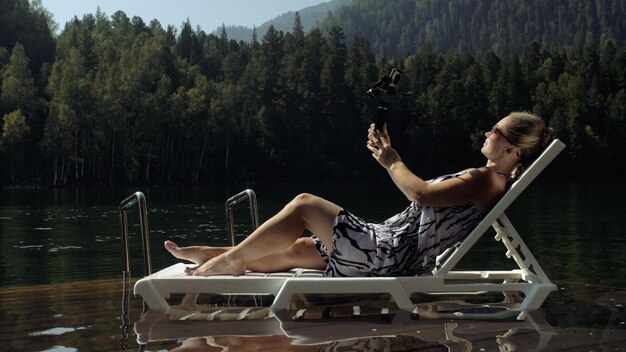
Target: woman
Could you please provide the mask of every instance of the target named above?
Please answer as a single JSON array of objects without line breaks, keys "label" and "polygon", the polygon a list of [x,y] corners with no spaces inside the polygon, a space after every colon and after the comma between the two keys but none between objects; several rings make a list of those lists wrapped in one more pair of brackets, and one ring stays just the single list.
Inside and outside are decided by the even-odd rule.
[{"label": "woman", "polygon": [[[300,194],[238,245],[231,248],[202,247],[196,246],[182,248],[170,241],[165,241],[165,248],[176,257],[194,262],[199,266],[187,269],[188,275],[243,275],[248,270],[267,272],[287,271],[296,267],[325,270],[325,276],[404,276],[430,273],[434,266],[435,258],[447,248],[464,239],[503,195],[512,181],[536,157],[552,138],[553,132],[540,118],[528,113],[514,112],[501,120],[485,135],[486,139],[480,151],[488,159],[485,166],[471,169],[425,181],[409,171],[392,145],[385,125],[382,132],[376,131],[373,124],[368,131],[367,147],[374,157],[388,172],[395,184],[411,202],[408,208],[380,224],[368,223],[329,201],[309,194]],[[313,233],[312,237],[300,237],[305,229]]]}]

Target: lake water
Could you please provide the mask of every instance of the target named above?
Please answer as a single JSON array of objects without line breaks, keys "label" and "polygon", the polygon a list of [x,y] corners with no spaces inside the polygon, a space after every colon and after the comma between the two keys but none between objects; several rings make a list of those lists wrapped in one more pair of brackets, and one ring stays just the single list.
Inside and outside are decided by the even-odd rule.
[{"label": "lake water", "polygon": [[[181,245],[196,244],[227,245],[224,201],[242,189],[231,190],[187,187],[153,187],[149,188],[22,190],[4,190],[0,192],[0,307],[0,340],[13,350],[34,351],[77,351],[136,349],[136,337],[128,327],[139,317],[141,298],[131,298],[128,306],[133,313],[125,318],[127,311],[119,313],[123,288],[132,284],[121,279],[122,264],[118,206],[121,201],[138,189],[145,193],[148,203],[153,266],[156,271],[175,262],[161,247],[164,239],[172,239]],[[626,188],[624,184],[612,182],[558,182],[539,178],[512,205],[507,214],[550,278],[572,295],[551,295],[547,303],[569,328],[580,328],[584,321],[597,323],[594,307],[610,307],[610,317],[600,321],[611,326],[586,326],[605,337],[593,341],[596,346],[611,346],[610,350],[617,350],[626,343],[623,308],[626,284]],[[371,221],[381,221],[408,205],[399,192],[390,186],[356,185],[290,185],[256,188],[261,220],[266,219],[298,193],[309,192],[323,196]],[[493,241],[493,236],[484,236],[473,251],[459,265],[465,269],[510,268],[500,243]],[[136,208],[129,211],[133,275],[142,274],[141,251]],[[250,230],[247,204],[236,209],[237,233],[243,235]],[[576,296],[587,317],[573,324],[579,317],[570,316],[566,309],[577,306],[562,298]],[[178,344],[170,343],[151,345],[156,350],[166,350]],[[260,346],[277,346],[281,341],[264,341]],[[394,341],[397,345],[415,346],[416,342]],[[369,344],[386,344],[381,340],[367,340]],[[391,350],[416,350],[402,347]]]}]

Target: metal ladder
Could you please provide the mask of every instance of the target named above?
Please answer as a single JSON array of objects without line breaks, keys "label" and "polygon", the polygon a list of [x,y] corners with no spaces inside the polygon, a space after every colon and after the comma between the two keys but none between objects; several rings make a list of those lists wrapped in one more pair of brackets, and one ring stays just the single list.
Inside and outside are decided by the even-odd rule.
[{"label": "metal ladder", "polygon": [[[152,275],[152,268],[146,198],[143,193],[138,191],[128,197],[121,202],[119,206],[119,210],[121,233],[123,265],[124,266],[122,283],[123,287],[122,294],[122,312],[120,317],[122,321],[121,330],[122,341],[126,341],[130,335],[132,327],[130,319],[130,296],[127,292],[131,282],[130,267],[129,238],[127,211],[134,205],[138,203],[140,228],[142,240],[144,267],[144,276]],[[249,198],[250,214],[252,221],[253,230],[259,226],[258,212],[256,198],[256,194],[251,189],[247,189],[228,199],[225,204],[228,229],[228,233],[232,246],[236,244],[235,238],[233,209],[235,205]],[[146,350],[148,344],[140,344],[137,351],[142,352]],[[142,315],[146,310],[146,306],[144,301]]]},{"label": "metal ladder", "polygon": [[[138,203],[140,228],[142,240],[144,267],[144,276],[152,275],[152,264],[150,246],[146,199],[143,193],[138,191],[122,201],[119,206],[122,247],[122,252],[124,271],[124,277],[130,277],[130,266],[129,237],[127,211],[134,205]],[[255,192],[249,188],[227,199],[225,205],[228,235],[232,246],[236,245],[234,222],[234,206],[243,201],[248,199],[253,230],[259,227],[258,209]]]}]

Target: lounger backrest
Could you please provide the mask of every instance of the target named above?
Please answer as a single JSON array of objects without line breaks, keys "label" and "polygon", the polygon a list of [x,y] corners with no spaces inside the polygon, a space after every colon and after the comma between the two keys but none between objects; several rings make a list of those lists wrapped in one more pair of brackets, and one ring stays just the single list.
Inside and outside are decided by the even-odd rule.
[{"label": "lounger backrest", "polygon": [[527,169],[523,173],[511,186],[510,188],[500,200],[469,235],[466,238],[439,268],[434,270],[432,274],[439,275],[445,275],[450,271],[483,234],[527,187],[545,168],[549,164],[553,161],[558,154],[565,148],[565,144],[556,138]]},{"label": "lounger backrest", "polygon": [[507,192],[488,214],[489,215],[495,214],[494,220],[508,207],[545,168],[549,164],[553,161],[558,154],[565,148],[565,144],[556,138],[542,153],[524,172],[511,186]]}]

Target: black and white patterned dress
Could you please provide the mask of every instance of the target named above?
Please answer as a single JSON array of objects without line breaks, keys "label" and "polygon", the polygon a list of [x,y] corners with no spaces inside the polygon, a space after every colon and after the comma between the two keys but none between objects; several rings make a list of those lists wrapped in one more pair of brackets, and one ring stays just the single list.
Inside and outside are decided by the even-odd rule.
[{"label": "black and white patterned dress", "polygon": [[[420,206],[413,201],[404,211],[379,224],[369,223],[343,209],[337,215],[333,228],[333,247],[330,253],[317,237],[311,237],[327,266],[324,275],[332,277],[381,276],[409,276],[429,274],[434,267],[436,257],[449,247],[464,239],[474,228],[483,217],[470,202],[464,205],[445,207]],[[446,175],[435,178],[430,182],[435,183],[464,174],[464,171],[454,174]]]}]

